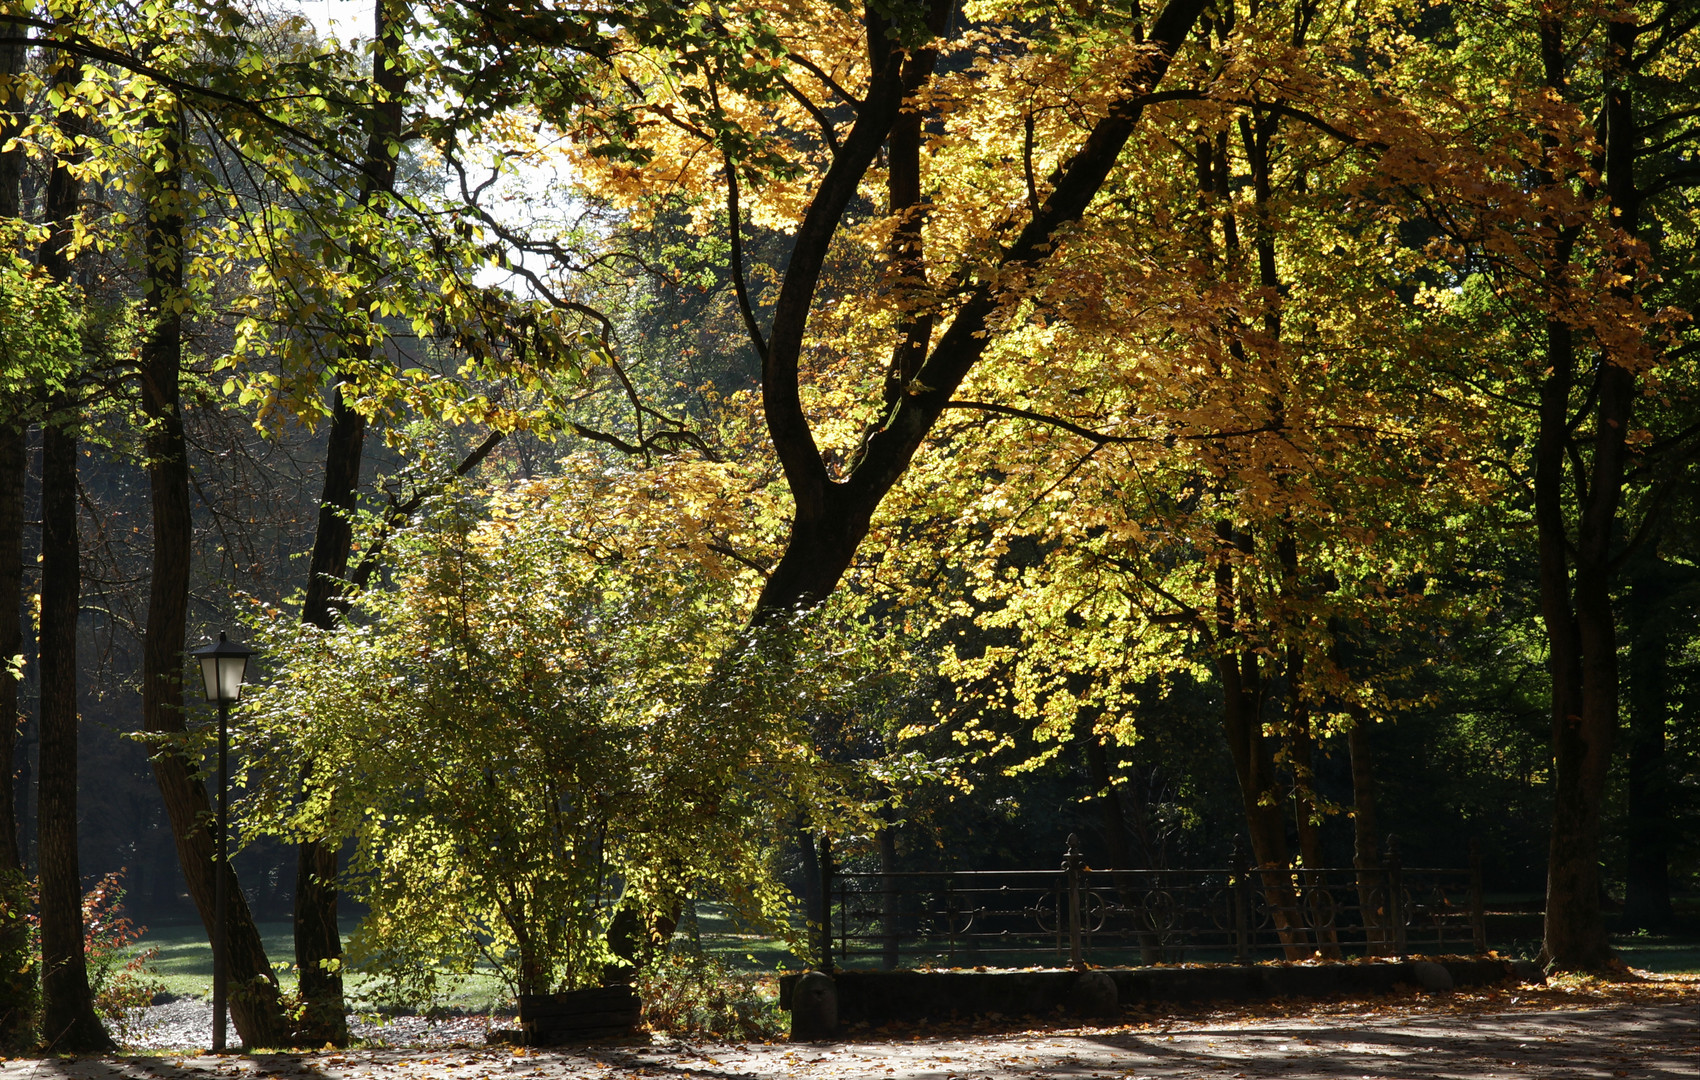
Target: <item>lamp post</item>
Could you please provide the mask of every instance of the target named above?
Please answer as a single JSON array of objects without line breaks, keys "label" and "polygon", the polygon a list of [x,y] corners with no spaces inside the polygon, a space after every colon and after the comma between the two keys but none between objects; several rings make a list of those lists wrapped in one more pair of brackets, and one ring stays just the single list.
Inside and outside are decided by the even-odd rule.
[{"label": "lamp post", "polygon": [[212,1052],[221,1053],[226,1049],[227,971],[226,937],[228,877],[228,830],[227,807],[228,781],[228,717],[231,704],[239,699],[251,650],[237,643],[229,642],[221,630],[217,644],[191,651],[190,655],[200,662],[206,700],[219,708],[218,750],[218,790],[213,943],[214,961]]}]

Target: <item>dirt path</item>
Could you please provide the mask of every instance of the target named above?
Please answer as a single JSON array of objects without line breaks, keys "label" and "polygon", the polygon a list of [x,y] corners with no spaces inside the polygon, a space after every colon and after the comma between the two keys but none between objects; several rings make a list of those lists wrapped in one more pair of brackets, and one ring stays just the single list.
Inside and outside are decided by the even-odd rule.
[{"label": "dirt path", "polygon": [[839,1044],[688,1043],[657,1039],[650,1045],[566,1051],[468,1048],[214,1057],[122,1057],[13,1060],[0,1065],[0,1080],[203,1080],[286,1077],[307,1080],[611,1080],[763,1080],[865,1077],[880,1080],[978,1080],[991,1077],[1174,1080],[1280,1076],[1375,1080],[1526,1078],[1700,1078],[1700,998],[1528,1011],[1328,1010],[1264,1020],[1250,1016],[1088,1028],[996,1033],[910,1034],[855,1038]]}]

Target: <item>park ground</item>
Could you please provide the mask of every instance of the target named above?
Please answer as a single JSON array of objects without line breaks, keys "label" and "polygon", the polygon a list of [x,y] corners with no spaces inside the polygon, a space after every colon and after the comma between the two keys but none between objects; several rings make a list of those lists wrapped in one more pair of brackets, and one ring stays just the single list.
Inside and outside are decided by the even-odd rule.
[{"label": "park ground", "polygon": [[538,1049],[465,1045],[421,1049],[212,1056],[178,1054],[21,1059],[0,1063],[0,1080],[269,1080],[274,1077],[325,1080],[764,1080],[863,1077],[897,1080],[976,1080],[1007,1077],[1094,1080],[1192,1080],[1283,1076],[1351,1080],[1539,1078],[1683,1078],[1700,1077],[1700,976],[1640,973],[1617,980],[1557,979],[1545,987],[1503,987],[1429,995],[1414,991],[1358,1001],[1288,1002],[1127,1015],[1120,1024],[1085,1027],[1005,1021],[851,1030],[841,1042],[825,1043],[699,1041],[659,1036],[621,1045],[590,1048]]}]

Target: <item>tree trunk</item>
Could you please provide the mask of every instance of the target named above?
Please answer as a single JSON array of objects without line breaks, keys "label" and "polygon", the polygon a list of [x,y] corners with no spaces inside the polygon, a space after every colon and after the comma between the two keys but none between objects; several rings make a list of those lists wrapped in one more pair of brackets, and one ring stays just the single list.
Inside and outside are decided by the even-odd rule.
[{"label": "tree trunk", "polygon": [[[16,747],[19,721],[18,684],[10,665],[23,652],[23,550],[27,412],[24,402],[7,402],[0,406],[0,873],[23,870],[17,830],[12,762]],[[0,151],[0,220],[18,219],[21,207],[22,150]],[[25,50],[22,44],[0,44],[0,83],[24,71]],[[20,131],[23,116],[0,107],[0,147],[4,147]],[[0,930],[0,956],[11,956],[4,930]],[[7,33],[22,29],[7,25]]]},{"label": "tree trunk", "polygon": [[[1569,397],[1576,370],[1574,331],[1555,315],[1547,324],[1548,375],[1541,389],[1536,479],[1536,509],[1542,606],[1552,657],[1553,809],[1542,959],[1564,970],[1601,970],[1612,962],[1601,909],[1600,843],[1602,810],[1618,713],[1617,638],[1610,592],[1613,575],[1612,540],[1618,517],[1636,379],[1607,352],[1597,375],[1592,460],[1572,479],[1579,503],[1574,566],[1568,574],[1562,474],[1570,449]],[[1637,234],[1638,198],[1632,173],[1638,134],[1627,88],[1619,74],[1609,79],[1606,97],[1606,188],[1616,226],[1630,238]],[[1548,85],[1561,91],[1567,78],[1562,22],[1549,18],[1541,23],[1542,56]],[[1637,31],[1634,21],[1613,21],[1607,33],[1620,61],[1632,54]],[[1572,243],[1561,238],[1550,271],[1556,291],[1571,265]]]},{"label": "tree trunk", "polygon": [[[1089,781],[1104,833],[1112,870],[1134,870],[1129,831],[1110,763],[1109,750],[1091,723],[1086,723],[1081,734]],[[1161,963],[1164,958],[1161,936],[1147,921],[1142,921],[1137,931],[1142,961],[1147,964]],[[1121,906],[1131,911],[1139,911],[1142,898],[1132,874],[1114,874],[1113,878]]]},{"label": "tree trunk", "polygon": [[[828,472],[803,407],[800,383],[805,330],[833,235],[859,194],[860,184],[901,120],[903,103],[929,79],[931,63],[908,63],[928,50],[905,50],[871,3],[863,11],[869,30],[870,81],[853,123],[798,225],[775,306],[763,364],[763,413],[795,505],[784,553],[765,583],[752,620],[757,627],[820,603],[835,590],[868,529],[874,511],[902,474],[959,387],[995,337],[989,323],[1002,301],[990,283],[968,287],[951,320],[922,362],[915,362],[921,317],[905,321],[902,341],[893,350],[892,371],[914,374],[880,424],[871,426],[852,456],[849,475],[839,481]],[[1013,269],[1040,264],[1048,256],[1056,231],[1080,219],[1103,185],[1143,114],[1145,93],[1160,83],[1179,44],[1188,36],[1203,7],[1203,0],[1170,0],[1152,21],[1148,42],[1153,47],[1139,78],[1094,126],[1080,147],[1050,178],[1050,192],[1003,249],[1000,263]],[[924,267],[919,234],[903,234],[902,264]],[[950,0],[932,0],[927,10],[933,23],[941,25],[952,7]]]},{"label": "tree trunk", "polygon": [[[294,933],[300,992],[304,1007],[303,1036],[312,1041],[344,1046],[348,1040],[337,907],[337,838],[315,837],[298,846]],[[303,621],[328,631],[333,623],[332,590],[347,578],[352,533],[351,522],[363,454],[365,419],[353,406],[354,386],[339,382],[333,385],[334,402],[319,517],[302,615]],[[402,30],[383,0],[375,0],[371,111],[367,120],[368,141],[361,195],[363,205],[370,207],[375,199],[395,192],[406,75],[402,54]],[[347,342],[344,350],[370,353],[371,343]],[[351,257],[356,263],[366,255],[356,246]]]},{"label": "tree trunk", "polygon": [[[1325,959],[1337,960],[1341,957],[1335,920],[1335,906],[1323,872],[1325,865],[1321,844],[1318,801],[1314,789],[1314,746],[1309,730],[1308,710],[1294,693],[1289,723],[1289,753],[1294,779],[1294,813],[1303,870],[1305,912],[1319,951]],[[1294,684],[1296,688],[1298,675],[1295,671]]]},{"label": "tree trunk", "polygon": [[1249,549],[1250,537],[1235,532],[1230,522],[1218,522],[1217,533],[1222,546],[1215,568],[1217,670],[1223,689],[1223,731],[1231,753],[1259,884],[1288,960],[1303,959],[1306,952],[1298,914],[1298,897],[1292,881],[1281,798],[1272,752],[1263,729],[1262,710],[1264,678],[1256,651],[1234,646],[1240,634],[1235,617],[1241,606],[1235,587],[1235,572],[1230,551]]},{"label": "tree trunk", "polygon": [[887,819],[877,835],[878,850],[881,875],[881,918],[882,970],[894,970],[899,966],[900,952],[900,897],[898,889],[896,839],[896,828],[887,815],[881,814]]},{"label": "tree trunk", "polygon": [[1354,710],[1353,723],[1347,734],[1353,787],[1354,863],[1358,901],[1365,932],[1367,952],[1371,955],[1387,955],[1392,951],[1387,917],[1390,907],[1385,905],[1385,880],[1378,847],[1373,769],[1367,720],[1361,710]]},{"label": "tree trunk", "polygon": [[[294,942],[300,993],[304,1008],[300,1026],[303,1040],[315,1044],[347,1045],[348,1035],[341,969],[341,946],[337,912],[338,840],[326,837],[308,840],[298,844],[294,916]],[[333,624],[332,593],[346,576],[351,543],[351,520],[363,453],[364,417],[347,403],[339,386],[326,453],[325,478],[308,586],[303,606],[303,621],[328,631]]]},{"label": "tree trunk", "polygon": [[75,402],[56,394],[52,416],[44,429],[42,518],[43,542],[40,631],[41,696],[41,741],[39,755],[39,908],[42,957],[43,1037],[49,1049],[64,1052],[111,1050],[115,1047],[95,1012],[85,964],[77,826],[77,627],[80,599],[80,555],[77,532],[77,439],[72,429]]},{"label": "tree trunk", "polygon": [[[94,1010],[85,964],[77,826],[77,626],[80,608],[80,556],[77,507],[78,405],[73,393],[60,390],[51,397],[43,430],[42,538],[39,652],[41,729],[38,770],[38,809],[39,915],[42,958],[43,1036],[49,1048],[60,1051],[108,1050],[114,1046]],[[50,232],[39,257],[43,268],[58,283],[69,285],[74,278],[68,250],[72,225],[79,209],[80,183],[73,170],[75,159],[57,160],[47,183],[46,214]],[[57,75],[68,78],[78,70],[76,59],[61,54],[55,61]],[[69,129],[78,123],[67,110],[59,119]]]},{"label": "tree trunk", "polygon": [[[18,690],[22,672],[11,665],[23,652],[23,536],[25,527],[26,411],[24,402],[0,403],[0,1051],[18,1051],[34,1039],[34,963],[28,933],[29,888],[19,842],[13,764],[21,719]],[[21,201],[22,151],[0,151],[0,221],[19,218]],[[24,69],[25,51],[22,43],[0,45],[0,82],[18,74]],[[0,107],[0,148],[16,136],[23,117]]]},{"label": "tree trunk", "polygon": [[[145,250],[150,275],[144,300],[148,331],[141,348],[140,380],[152,523],[151,575],[142,663],[142,719],[145,732],[170,738],[184,734],[184,650],[192,558],[193,520],[180,388],[182,361],[182,317],[171,304],[183,287],[182,139],[178,112],[168,106],[168,117],[150,122],[149,131],[157,140]],[[208,795],[195,766],[168,742],[152,759],[152,767],[169,819],[188,890],[210,939],[215,936],[216,874],[225,872],[227,896],[225,934],[231,1017],[244,1046],[282,1046],[290,1040],[276,979],[234,871],[217,863]]]},{"label": "tree trunk", "polygon": [[1629,718],[1626,896],[1622,928],[1656,930],[1667,928],[1672,920],[1669,856],[1674,827],[1670,815],[1670,779],[1665,759],[1669,690],[1668,668],[1671,650],[1670,622],[1676,616],[1668,597],[1677,583],[1670,566],[1654,554],[1635,577],[1624,613],[1629,640]]}]

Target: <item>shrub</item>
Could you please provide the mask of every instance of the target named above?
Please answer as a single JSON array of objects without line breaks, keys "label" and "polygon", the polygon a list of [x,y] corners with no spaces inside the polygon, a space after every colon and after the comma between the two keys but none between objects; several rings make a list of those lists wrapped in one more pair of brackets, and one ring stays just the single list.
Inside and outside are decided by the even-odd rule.
[{"label": "shrub", "polygon": [[777,999],[765,990],[766,977],[753,972],[732,971],[722,960],[696,950],[676,950],[662,954],[638,979],[646,1021],[653,1030],[725,1038],[771,1038],[785,1030]]},{"label": "shrub", "polygon": [[139,949],[135,947],[147,929],[131,922],[124,910],[122,881],[124,868],[104,876],[82,899],[87,975],[97,1013],[109,1024],[115,1036],[123,1039],[137,1010],[149,1005],[155,994],[164,989],[151,965],[159,950],[153,948]]}]

